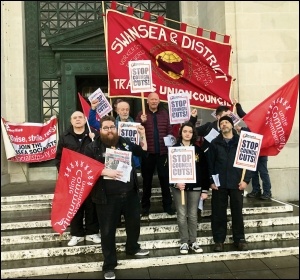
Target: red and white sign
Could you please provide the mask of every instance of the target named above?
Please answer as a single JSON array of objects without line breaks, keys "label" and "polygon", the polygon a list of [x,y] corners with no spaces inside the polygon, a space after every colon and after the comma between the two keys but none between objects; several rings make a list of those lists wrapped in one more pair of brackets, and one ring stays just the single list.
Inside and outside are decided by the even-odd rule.
[{"label": "red and white sign", "polygon": [[243,119],[251,131],[263,135],[263,140],[260,152],[260,156],[275,156],[283,149],[289,138],[293,125],[299,92],[299,73],[297,75],[249,112]]},{"label": "red and white sign", "polygon": [[181,93],[183,94],[169,95],[168,96],[168,104],[169,112],[170,124],[181,124],[190,119],[190,102],[189,97],[187,93]]},{"label": "red and white sign", "polygon": [[237,150],[233,166],[239,168],[245,169],[253,171],[256,171],[257,164],[260,150],[262,142],[263,136],[261,135],[246,131],[241,130],[240,136]]},{"label": "red and white sign", "polygon": [[[56,151],[56,147],[58,139],[57,133],[58,131],[57,125],[58,125],[56,116],[52,116],[50,120],[45,123],[31,123],[27,122],[23,123],[14,123],[6,121],[4,118],[0,118],[3,124],[2,132],[7,159],[11,161],[28,163],[45,161],[50,160],[55,158]],[[14,153],[12,152],[12,148],[16,152]]]},{"label": "red and white sign", "polygon": [[104,168],[104,164],[84,155],[68,149],[67,148],[63,148],[59,173],[52,204],[51,217],[51,225],[55,231],[61,234],[66,230],[74,216],[92,189],[95,183],[100,176]]},{"label": "red and white sign", "polygon": [[149,60],[142,60],[138,61],[129,61],[128,65],[129,69],[129,74],[131,89],[131,93],[152,92],[153,92],[152,78],[151,61]]},{"label": "red and white sign", "polygon": [[[191,106],[209,108],[214,109],[221,105],[231,106],[230,91],[232,78],[229,74],[229,67],[231,52],[231,45],[229,44],[198,36],[166,27],[166,26],[113,10],[107,10],[106,16],[107,22],[107,36],[106,45],[108,69],[108,76],[109,86],[108,91],[109,97],[128,97],[141,98],[141,94],[131,94],[131,80],[129,76],[128,65],[130,61],[135,61],[150,60],[151,64],[153,85],[153,91],[158,93],[161,101],[167,102],[167,96],[170,95],[188,92]],[[149,93],[145,94],[146,98]]]}]

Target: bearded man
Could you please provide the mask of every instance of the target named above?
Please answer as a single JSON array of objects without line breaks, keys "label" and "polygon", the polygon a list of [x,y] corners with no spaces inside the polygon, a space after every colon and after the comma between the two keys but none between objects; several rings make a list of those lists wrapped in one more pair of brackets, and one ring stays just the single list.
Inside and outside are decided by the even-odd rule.
[{"label": "bearded man", "polygon": [[[142,256],[148,255],[150,251],[141,249],[138,241],[140,234],[140,202],[138,192],[138,181],[134,165],[131,158],[132,168],[130,175],[130,180],[126,183],[119,180],[122,176],[122,171],[115,170],[107,168],[103,169],[102,174],[94,186],[91,192],[92,200],[96,205],[97,214],[100,226],[102,250],[104,259],[102,271],[104,272],[104,279],[115,279],[115,275],[114,270],[117,265],[116,244],[115,238],[116,230],[121,214],[123,214],[125,219],[125,227],[127,236],[126,245],[126,253],[131,255]],[[107,148],[125,151],[131,151],[133,156],[145,157],[147,153],[147,145],[144,126],[140,125],[137,129],[140,136],[140,145],[134,144],[125,138],[118,136],[114,117],[110,116],[104,116],[100,122],[100,136],[93,142],[86,147],[84,154],[102,163],[105,163],[105,156]],[[112,180],[104,179],[104,176],[110,177]]]}]

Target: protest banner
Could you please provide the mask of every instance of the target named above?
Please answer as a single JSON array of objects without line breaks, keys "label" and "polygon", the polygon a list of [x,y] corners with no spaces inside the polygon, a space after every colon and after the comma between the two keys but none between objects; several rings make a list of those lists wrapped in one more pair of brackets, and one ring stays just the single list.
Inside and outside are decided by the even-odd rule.
[{"label": "protest banner", "polygon": [[263,135],[262,146],[260,152],[260,156],[276,156],[283,148],[289,139],[293,125],[297,105],[297,101],[299,93],[299,74],[298,74],[277,90],[243,117],[244,122],[252,132]]},{"label": "protest banner", "polygon": [[140,123],[134,122],[118,122],[118,135],[127,138],[129,138],[131,142],[136,144],[139,145],[139,134],[136,127],[140,125]]},{"label": "protest banner", "polygon": [[6,158],[8,159],[12,158],[16,156],[16,152],[11,142],[10,141],[8,134],[4,125],[4,121],[2,117],[1,118],[1,127],[3,140],[6,154]]},{"label": "protest banner", "polygon": [[88,98],[90,102],[95,99],[97,99],[100,103],[97,105],[96,110],[97,114],[99,115],[100,119],[107,114],[112,111],[112,107],[110,103],[107,99],[104,94],[100,88],[99,87],[96,91],[91,94]]},{"label": "protest banner", "polygon": [[234,167],[241,168],[253,171],[256,171],[257,164],[261,146],[263,137],[262,135],[253,133],[251,132],[241,130],[238,145],[234,162]]},{"label": "protest banner", "polygon": [[[241,119],[238,115],[233,112],[229,112],[231,113],[228,113],[228,115],[232,120],[235,127],[241,120]],[[212,116],[216,119],[217,119],[216,114],[216,110],[215,110],[211,113],[211,117]]]},{"label": "protest banner", "polygon": [[[58,141],[58,124],[56,116],[52,116],[48,122],[44,123],[32,123],[28,122],[20,123],[14,123],[7,121],[2,117],[3,126],[10,142],[4,141],[5,148],[7,151],[11,151],[11,145],[15,152],[15,156],[12,152],[7,153],[7,158],[9,161],[29,163],[36,162],[47,161],[55,158],[57,141]],[[3,136],[5,135],[3,132]]]},{"label": "protest banner", "polygon": [[170,124],[174,124],[183,123],[189,120],[191,114],[190,113],[190,104],[189,97],[188,93],[182,93],[180,94],[168,95],[168,104],[169,112]]},{"label": "protest banner", "polygon": [[191,105],[194,107],[214,109],[221,105],[231,106],[230,91],[232,78],[229,74],[229,67],[231,52],[231,46],[229,42],[230,36],[220,34],[223,42],[213,39],[187,33],[186,31],[173,29],[158,23],[156,23],[114,10],[108,9],[106,12],[106,21],[107,33],[106,47],[108,70],[108,97],[125,97],[142,98],[139,94],[131,94],[130,90],[132,86],[127,67],[131,61],[151,60],[151,64],[153,85],[153,91],[158,94],[162,102],[167,102],[167,96],[169,95],[188,92]]},{"label": "protest banner", "polygon": [[141,60],[137,61],[129,61],[128,63],[129,73],[130,85],[131,93],[140,93],[141,95],[142,111],[144,115],[145,113],[144,98],[144,92],[152,92],[154,91],[153,86],[152,79],[151,60]]},{"label": "protest banner", "polygon": [[84,201],[91,191],[95,183],[100,176],[104,168],[104,164],[84,155],[63,147],[60,167],[58,177],[55,188],[51,211],[51,225],[54,230],[59,233],[62,234],[70,224],[73,218]]},{"label": "protest banner", "polygon": [[131,93],[152,92],[153,90],[152,75],[151,64],[151,60],[140,60],[136,61],[129,61],[128,63],[129,73],[130,83],[130,87]]},{"label": "protest banner", "polygon": [[195,156],[195,150],[193,146],[182,146],[178,147],[168,147],[168,151],[169,173],[169,183],[196,183]]}]

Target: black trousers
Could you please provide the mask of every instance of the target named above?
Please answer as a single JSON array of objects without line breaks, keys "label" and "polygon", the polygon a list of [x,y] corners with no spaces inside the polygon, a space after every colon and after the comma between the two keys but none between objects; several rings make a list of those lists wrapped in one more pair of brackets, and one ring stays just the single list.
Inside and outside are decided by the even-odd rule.
[{"label": "black trousers", "polygon": [[142,206],[145,210],[150,208],[150,202],[152,187],[153,176],[155,171],[155,167],[156,167],[159,180],[162,194],[162,201],[164,210],[170,209],[172,204],[172,198],[169,186],[169,170],[167,160],[167,154],[165,155],[153,154],[149,154],[147,158],[143,158],[142,161],[141,169],[143,180],[143,185]]},{"label": "black trousers", "polygon": [[119,194],[107,195],[107,204],[96,204],[97,213],[99,221],[101,234],[101,241],[102,251],[104,258],[103,267],[102,271],[113,270],[117,265],[116,242],[115,235],[116,237],[116,229],[122,213],[124,215],[125,223],[125,228],[127,237],[126,244],[126,253],[134,255],[140,248],[138,241],[140,234],[140,207],[139,194],[134,190]]},{"label": "black trousers", "polygon": [[[86,235],[98,234],[99,232],[99,224],[98,222],[96,209],[94,204],[91,199],[91,195],[89,194],[73,218],[70,224],[70,234],[73,236],[82,237]],[[85,225],[83,225],[83,219],[85,219]]]},{"label": "black trousers", "polygon": [[232,218],[232,227],[233,241],[237,243],[242,239],[245,239],[244,229],[244,225],[242,212],[243,206],[243,193],[245,192],[238,189],[227,189],[218,187],[220,188],[217,190],[212,190],[212,199],[211,203],[212,211],[212,215],[211,224],[214,242],[217,243],[224,243],[226,237],[227,231],[227,215],[228,197],[230,201],[231,216]]}]

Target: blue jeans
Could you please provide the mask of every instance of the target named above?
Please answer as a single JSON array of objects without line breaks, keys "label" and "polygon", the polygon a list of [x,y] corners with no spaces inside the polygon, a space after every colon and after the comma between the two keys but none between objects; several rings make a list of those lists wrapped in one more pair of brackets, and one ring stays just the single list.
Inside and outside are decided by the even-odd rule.
[{"label": "blue jeans", "polygon": [[172,192],[174,201],[176,207],[177,215],[177,223],[178,223],[180,239],[181,243],[192,243],[196,242],[197,235],[198,215],[197,216],[198,211],[198,207],[201,191],[184,191],[185,199],[185,205],[182,205],[181,196],[181,190],[171,187]]},{"label": "blue jeans", "polygon": [[125,223],[125,228],[127,237],[126,244],[126,253],[134,255],[140,248],[138,241],[140,234],[140,207],[139,194],[134,190],[131,191],[119,194],[107,195],[107,204],[96,204],[97,214],[100,226],[102,251],[104,258],[103,266],[102,270],[104,271],[113,270],[117,266],[116,243],[115,236],[118,223],[120,219],[121,213],[124,215]]},{"label": "blue jeans", "polygon": [[268,157],[266,156],[259,156],[258,160],[257,167],[256,171],[253,172],[252,177],[252,191],[255,192],[261,192],[261,189],[259,177],[261,178],[263,190],[263,194],[268,195],[271,193],[271,184],[267,166]]}]

